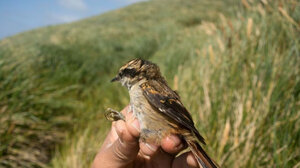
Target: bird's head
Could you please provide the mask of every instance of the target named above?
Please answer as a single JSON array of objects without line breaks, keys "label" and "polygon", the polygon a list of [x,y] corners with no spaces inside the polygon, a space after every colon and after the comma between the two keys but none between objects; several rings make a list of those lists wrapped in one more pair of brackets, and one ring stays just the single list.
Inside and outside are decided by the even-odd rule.
[{"label": "bird's head", "polygon": [[111,82],[119,81],[122,85],[127,87],[129,89],[135,84],[141,80],[158,79],[162,78],[161,75],[159,68],[157,65],[148,61],[140,59],[135,59],[133,60],[132,60],[127,63],[120,68],[118,73],[116,77],[111,80]]}]

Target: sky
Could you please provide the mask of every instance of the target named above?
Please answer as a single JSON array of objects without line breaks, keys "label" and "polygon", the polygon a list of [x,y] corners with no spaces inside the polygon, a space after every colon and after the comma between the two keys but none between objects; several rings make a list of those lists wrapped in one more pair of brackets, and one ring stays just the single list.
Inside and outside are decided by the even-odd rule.
[{"label": "sky", "polygon": [[66,23],[79,20],[88,17],[100,14],[105,12],[123,7],[142,0],[0,0],[0,39],[10,36],[14,35],[21,32],[45,26]]}]

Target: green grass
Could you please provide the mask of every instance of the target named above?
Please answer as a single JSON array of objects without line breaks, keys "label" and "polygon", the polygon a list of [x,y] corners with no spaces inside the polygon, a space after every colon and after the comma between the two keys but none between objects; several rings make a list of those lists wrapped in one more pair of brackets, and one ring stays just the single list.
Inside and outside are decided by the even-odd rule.
[{"label": "green grass", "polygon": [[210,154],[223,167],[300,167],[300,161],[300,94],[300,43],[299,39],[300,31],[300,3],[294,0],[282,1],[231,1],[165,0],[138,3],[125,8],[70,24],[48,27],[27,32],[0,41],[0,167],[69,167],[76,168],[89,166],[110,126],[103,116],[104,109],[108,107],[120,109],[129,103],[127,91],[119,85],[108,83],[120,66],[129,60],[136,57],[148,59],[158,64],[172,87],[178,91],[185,105],[192,114],[197,124],[197,127],[208,143],[206,148]]}]

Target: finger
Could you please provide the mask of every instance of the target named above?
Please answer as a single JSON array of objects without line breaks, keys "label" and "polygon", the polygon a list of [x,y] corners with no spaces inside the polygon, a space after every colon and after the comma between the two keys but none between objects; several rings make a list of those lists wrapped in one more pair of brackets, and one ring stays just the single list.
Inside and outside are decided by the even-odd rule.
[{"label": "finger", "polygon": [[132,115],[132,117],[127,119],[129,120],[125,122],[121,120],[117,122],[116,123],[116,131],[119,137],[119,141],[116,141],[116,144],[114,152],[115,156],[121,160],[128,160],[128,162],[129,162],[135,159],[139,149],[138,137],[139,135],[139,124],[137,120]]},{"label": "finger", "polygon": [[174,159],[172,166],[172,168],[198,168],[199,166],[195,158],[191,152],[186,152]]},{"label": "finger", "polygon": [[[104,141],[100,150],[102,150],[104,148],[108,147],[112,144],[119,138],[116,131],[116,122],[114,122],[116,121],[112,122],[112,126],[110,131]],[[125,107],[121,112],[121,113],[125,115],[125,112],[129,110],[129,105]]]},{"label": "finger", "polygon": [[115,128],[119,138],[108,148],[97,155],[95,161],[94,160],[94,165],[101,167],[105,165],[113,167],[123,167],[134,160],[135,159],[137,155],[139,150],[139,146],[138,139],[130,133],[127,129],[126,124],[124,121],[120,120],[116,122]]},{"label": "finger", "polygon": [[151,163],[152,166],[158,168],[170,168],[171,165],[174,158],[174,156],[170,154],[165,152],[163,149],[159,148],[156,153],[152,156],[150,160],[147,160],[147,162]]},{"label": "finger", "polygon": [[163,150],[168,153],[175,155],[177,154],[184,149],[185,146],[184,145],[178,136],[172,134],[162,139],[161,144]]},{"label": "finger", "polygon": [[156,153],[159,147],[156,145],[150,144],[145,142],[141,142],[139,145],[140,149],[140,153],[145,156],[151,157],[152,156]]},{"label": "finger", "polygon": [[118,138],[118,137],[115,126],[116,124],[116,122],[112,122],[112,126],[110,131],[107,135],[100,149],[100,151],[105,149],[112,145]]},{"label": "finger", "polygon": [[121,120],[116,122],[116,131],[119,137],[119,139],[114,143],[109,152],[113,152],[111,154],[115,161],[124,163],[128,163],[135,159],[139,149],[138,139],[135,137],[131,135],[126,126],[126,123],[123,121]]},{"label": "finger", "polygon": [[133,114],[134,113],[130,112],[125,115],[126,121],[126,127],[130,134],[135,137],[139,137],[140,132],[140,128],[139,123],[137,119]]},{"label": "finger", "polygon": [[[110,145],[118,139],[119,137],[116,130],[116,123],[118,122],[112,122],[112,127],[106,138],[103,143],[102,148]],[[129,130],[129,132],[133,134],[136,138],[139,134],[139,124],[137,120],[132,120],[136,118],[130,118],[125,120],[128,121],[128,120],[130,121],[125,123],[127,123],[126,125]],[[129,106],[126,106],[121,112],[125,114],[127,113],[125,113],[129,108]]]}]

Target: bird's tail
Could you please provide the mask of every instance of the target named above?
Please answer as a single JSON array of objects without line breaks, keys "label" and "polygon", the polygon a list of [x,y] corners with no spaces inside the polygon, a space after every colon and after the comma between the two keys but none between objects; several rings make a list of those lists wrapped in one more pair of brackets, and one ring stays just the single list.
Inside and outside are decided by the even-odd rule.
[{"label": "bird's tail", "polygon": [[196,159],[200,167],[201,166],[203,168],[217,168],[219,167],[207,154],[203,149],[198,142],[187,139],[185,139],[192,152]]}]

